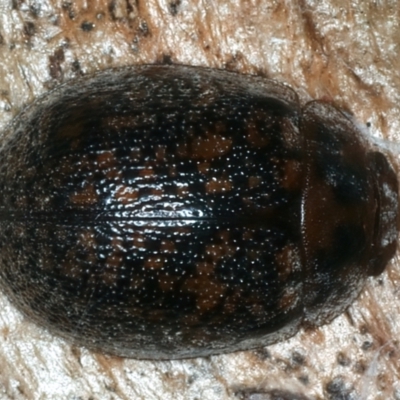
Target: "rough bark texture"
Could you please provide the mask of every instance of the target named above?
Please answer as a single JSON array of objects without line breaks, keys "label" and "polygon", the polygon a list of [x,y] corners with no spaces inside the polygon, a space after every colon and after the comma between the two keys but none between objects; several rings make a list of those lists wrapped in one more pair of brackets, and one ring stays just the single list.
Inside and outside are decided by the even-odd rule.
[{"label": "rough bark texture", "polygon": [[[400,1],[367,2],[363,1],[303,0],[284,2],[265,0],[212,1],[208,0],[148,0],[46,1],[0,0],[0,130],[27,104],[54,86],[71,78],[113,66],[152,63],[174,63],[207,66],[266,76],[287,83],[297,90],[302,100],[328,99],[352,113],[368,134],[397,142],[400,125]],[[5,399],[211,399],[400,399],[399,298],[400,266],[396,265],[397,258],[382,276],[370,281],[357,302],[344,314],[327,326],[314,330],[302,331],[290,340],[259,350],[192,360],[152,362],[123,359],[92,353],[85,349],[74,347],[27,321],[1,295],[0,336],[0,398]],[[397,149],[392,159],[397,160]]]}]

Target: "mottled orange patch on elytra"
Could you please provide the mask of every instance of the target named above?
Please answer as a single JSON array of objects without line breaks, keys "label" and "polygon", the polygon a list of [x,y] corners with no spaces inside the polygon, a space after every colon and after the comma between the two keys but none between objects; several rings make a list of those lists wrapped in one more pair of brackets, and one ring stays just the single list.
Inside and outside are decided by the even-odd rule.
[{"label": "mottled orange patch on elytra", "polygon": [[199,172],[205,175],[209,173],[210,169],[210,163],[208,162],[200,162],[197,164],[197,168]]},{"label": "mottled orange patch on elytra", "polygon": [[216,134],[211,132],[207,132],[206,136],[201,136],[197,137],[192,141],[191,146],[191,155],[193,159],[212,159],[224,155],[230,151],[232,146],[232,139],[224,137],[220,134]]},{"label": "mottled orange patch on elytra", "polygon": [[112,247],[114,252],[116,251],[120,251],[122,252],[126,250],[124,246],[124,244],[123,240],[120,236],[116,236],[116,235],[112,237],[111,244]]},{"label": "mottled orange patch on elytra", "polygon": [[108,180],[117,180],[117,179],[122,177],[122,172],[118,167],[117,165],[107,170],[105,174]]},{"label": "mottled orange patch on elytra", "polygon": [[299,161],[291,159],[286,161],[283,167],[283,176],[281,182],[282,187],[291,190],[298,190],[302,189],[303,185],[303,174],[302,167]]},{"label": "mottled orange patch on elytra", "polygon": [[202,291],[196,296],[196,306],[200,313],[204,313],[216,307],[221,302],[226,291],[226,285],[221,284],[213,281],[211,281],[208,286],[204,287],[201,283]]},{"label": "mottled orange patch on elytra", "polygon": [[243,299],[243,292],[242,288],[238,287],[233,290],[233,293],[228,296],[225,297],[224,304],[224,314],[235,314],[238,307],[242,305]]},{"label": "mottled orange patch on elytra", "polygon": [[123,175],[118,167],[118,164],[116,159],[114,153],[110,151],[105,151],[99,154],[98,153],[96,160],[99,167],[105,174],[108,179],[115,179],[120,176]]},{"label": "mottled orange patch on elytra", "polygon": [[144,262],[144,267],[150,269],[159,269],[163,267],[165,260],[163,257],[157,256],[149,256]]},{"label": "mottled orange patch on elytra", "polygon": [[221,283],[216,280],[213,272],[214,268],[213,264],[203,262],[205,263],[198,263],[197,266],[196,275],[187,279],[183,285],[183,289],[191,293],[195,294],[196,306],[199,313],[204,313],[210,311],[222,301],[227,288],[225,284]]},{"label": "mottled orange patch on elytra", "polygon": [[[77,237],[77,241],[76,246],[73,246],[68,249],[65,256],[60,264],[60,273],[70,279],[81,279],[88,271],[80,267],[80,261],[82,249],[85,251],[83,256],[87,265],[95,265],[97,260],[96,253],[97,242],[95,237],[93,231],[88,229],[89,230],[83,230]],[[38,261],[43,269],[54,270],[54,261],[49,265],[47,261],[53,261],[53,257],[49,254],[46,254],[46,248],[42,258]],[[59,237],[63,237],[62,232],[59,232]]]},{"label": "mottled orange patch on elytra", "polygon": [[211,244],[206,246],[205,251],[206,256],[211,258],[210,259],[214,262],[212,263],[216,263],[219,259],[232,257],[235,253],[235,247],[227,245],[229,244],[227,243],[222,243],[218,244]]},{"label": "mottled orange patch on elytra", "polygon": [[82,207],[93,205],[97,203],[98,199],[98,198],[94,185],[89,183],[82,189],[70,195],[70,201],[73,205],[84,206]]},{"label": "mottled orange patch on elytra", "polygon": [[184,236],[192,233],[192,229],[188,227],[180,226],[176,226],[174,229],[175,232],[177,236],[180,235],[180,236]]},{"label": "mottled orange patch on elytra", "polygon": [[260,112],[255,112],[247,118],[246,134],[247,132],[246,138],[250,145],[254,147],[260,148],[264,147],[268,145],[270,141],[270,137],[268,131],[273,128],[274,123],[274,119],[270,116]]},{"label": "mottled orange patch on elytra", "polygon": [[261,136],[259,130],[256,126],[252,125],[248,125],[246,131],[247,129],[247,139],[250,144],[256,147],[265,147],[269,142],[269,138],[265,136]]},{"label": "mottled orange patch on elytra", "polygon": [[106,260],[107,267],[115,268],[119,268],[123,266],[123,258],[122,254],[114,253],[112,253]]},{"label": "mottled orange patch on elytra", "polygon": [[155,151],[155,156],[157,161],[161,162],[165,162],[166,160],[166,153],[167,155],[166,147],[164,146],[158,146],[156,150]]},{"label": "mottled orange patch on elytra", "polygon": [[102,168],[114,166],[116,161],[113,152],[109,151],[103,151],[97,155],[97,161],[101,169]]},{"label": "mottled orange patch on elytra", "polygon": [[[71,176],[71,174],[76,173],[76,165],[71,159],[71,155],[63,156],[59,165],[59,170],[60,174],[55,174],[53,177],[53,182],[56,187],[61,187],[64,183],[63,177],[67,176]],[[79,163],[79,167],[80,171],[89,171],[93,169],[93,161],[89,159],[88,154],[83,154],[80,158]]]},{"label": "mottled orange patch on elytra", "polygon": [[[81,248],[85,249],[85,261],[90,265],[94,265],[98,261],[96,256],[97,242],[93,230],[86,230],[81,232],[78,236],[77,241],[77,247],[73,247],[68,250],[65,258],[61,264],[61,273],[70,278],[78,278],[82,277],[85,272],[85,270],[81,268],[77,262],[77,250]],[[54,268],[54,265],[51,267]]]},{"label": "mottled orange patch on elytra", "polygon": [[[104,283],[109,286],[114,286],[118,283],[117,282],[121,275],[120,270],[119,272],[120,267],[108,267],[104,268],[103,272],[101,275],[101,277]],[[122,257],[121,259],[120,263],[122,261]],[[114,260],[109,260],[112,261]]]},{"label": "mottled orange patch on elytra", "polygon": [[250,304],[249,309],[254,317],[262,318],[265,317],[266,312],[264,304],[262,304],[262,299],[259,298],[254,296],[251,296],[249,300],[248,298],[248,303]]},{"label": "mottled orange patch on elytra", "polygon": [[159,188],[153,188],[150,190],[150,194],[153,199],[157,198],[157,199],[161,198],[164,193],[163,189]]},{"label": "mottled orange patch on elytra", "polygon": [[[108,258],[107,259],[107,265],[110,261],[110,266],[106,266],[102,271],[101,278],[103,282],[109,286],[115,286],[120,277],[120,268],[123,258],[120,256],[116,256],[114,255]],[[113,266],[113,264],[117,264],[117,267]]]},{"label": "mottled orange patch on elytra", "polygon": [[155,173],[153,169],[151,168],[144,168],[140,170],[138,174],[139,176],[145,178],[149,178],[154,177]]},{"label": "mottled orange patch on elytra", "polygon": [[69,279],[79,279],[83,277],[84,271],[76,262],[76,254],[75,249],[69,249],[66,254],[65,260],[62,261],[60,265],[60,274],[64,275],[65,276]]},{"label": "mottled orange patch on elytra", "polygon": [[138,190],[129,186],[120,185],[116,191],[115,193],[115,197],[120,203],[124,204],[128,204],[136,201],[138,197],[139,193]]},{"label": "mottled orange patch on elytra", "polygon": [[275,257],[279,279],[282,281],[284,281],[289,277],[292,272],[292,263],[296,261],[294,259],[295,257],[293,253],[294,249],[290,246],[285,246],[284,248],[275,255]]},{"label": "mottled orange patch on elytra", "polygon": [[97,242],[93,230],[85,230],[78,235],[78,243],[85,249],[96,249],[97,247]]},{"label": "mottled orange patch on elytra", "polygon": [[[68,139],[78,139],[71,141],[72,146],[75,150],[80,144],[80,139],[83,135],[84,129],[84,123],[87,110],[85,107],[80,109],[74,109],[73,115],[68,119],[68,123],[58,125],[58,129],[55,135],[57,140]],[[42,126],[48,126],[49,122],[45,122],[48,117],[48,114],[43,115],[41,123],[45,125]]]},{"label": "mottled orange patch on elytra", "polygon": [[301,270],[301,261],[298,249],[293,245],[285,245],[282,250],[277,253],[275,257],[279,279],[282,281],[286,281],[294,270]]},{"label": "mottled orange patch on elytra", "polygon": [[296,291],[294,287],[286,287],[279,300],[278,306],[280,310],[286,311],[292,309],[300,300],[300,293],[296,293]]},{"label": "mottled orange patch on elytra", "polygon": [[262,178],[259,176],[250,176],[248,179],[249,188],[252,189],[258,187],[262,181]]},{"label": "mottled orange patch on elytra", "polygon": [[226,179],[221,179],[213,178],[205,184],[205,186],[207,193],[217,193],[226,192],[232,190],[232,182]]},{"label": "mottled orange patch on elytra", "polygon": [[196,263],[196,271],[199,276],[209,276],[213,274],[215,270],[215,264],[209,262],[204,261]]},{"label": "mottled orange patch on elytra", "polygon": [[188,158],[189,156],[189,147],[187,143],[185,142],[183,143],[179,143],[176,148],[176,155],[182,158]]}]

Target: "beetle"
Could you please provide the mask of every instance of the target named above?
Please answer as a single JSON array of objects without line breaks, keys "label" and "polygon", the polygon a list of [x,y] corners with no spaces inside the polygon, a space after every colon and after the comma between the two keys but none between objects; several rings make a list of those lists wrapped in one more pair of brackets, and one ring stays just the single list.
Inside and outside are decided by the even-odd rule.
[{"label": "beetle", "polygon": [[328,322],[345,310],[359,294],[367,277],[379,275],[396,252],[398,228],[398,182],[389,160],[360,133],[350,118],[328,102],[312,101],[302,106],[294,90],[269,79],[208,68],[172,65],[145,65],[106,70],[65,84],[39,98],[12,122],[1,149],[0,184],[0,285],[15,306],[35,322],[80,345],[119,356],[154,359],[188,358],[255,348],[283,340],[295,334],[301,326],[318,326]]}]

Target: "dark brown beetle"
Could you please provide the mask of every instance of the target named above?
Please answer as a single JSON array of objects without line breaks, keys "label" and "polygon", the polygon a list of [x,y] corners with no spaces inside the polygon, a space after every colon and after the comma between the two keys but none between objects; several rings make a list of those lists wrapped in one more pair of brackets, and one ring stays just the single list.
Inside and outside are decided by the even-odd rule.
[{"label": "dark brown beetle", "polygon": [[0,240],[1,286],[16,306],[32,319],[81,345],[122,356],[157,359],[203,356],[267,345],[293,335],[303,325],[321,325],[341,313],[358,295],[368,275],[379,275],[395,253],[398,229],[398,188],[396,176],[386,159],[363,138],[349,118],[329,104],[313,101],[301,108],[296,94],[290,88],[269,80],[217,70],[182,66],[139,66],[101,72],[92,77],[65,84],[36,101],[15,120],[1,150],[0,185]]}]

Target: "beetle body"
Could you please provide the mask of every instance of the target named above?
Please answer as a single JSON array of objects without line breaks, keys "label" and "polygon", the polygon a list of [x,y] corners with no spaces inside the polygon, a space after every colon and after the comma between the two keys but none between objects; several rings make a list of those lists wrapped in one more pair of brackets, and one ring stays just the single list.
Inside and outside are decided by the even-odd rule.
[{"label": "beetle body", "polygon": [[303,324],[321,325],[341,313],[359,293],[367,276],[380,274],[396,250],[398,193],[396,176],[383,154],[373,151],[348,118],[331,105],[314,101],[301,108],[296,95],[290,88],[265,79],[209,69],[180,66],[140,66],[100,72],[93,77],[64,85],[36,101],[15,120],[1,150],[0,185],[0,268],[1,286],[16,306],[35,321],[84,346],[122,356],[155,359],[195,357],[263,346],[292,336]]}]

